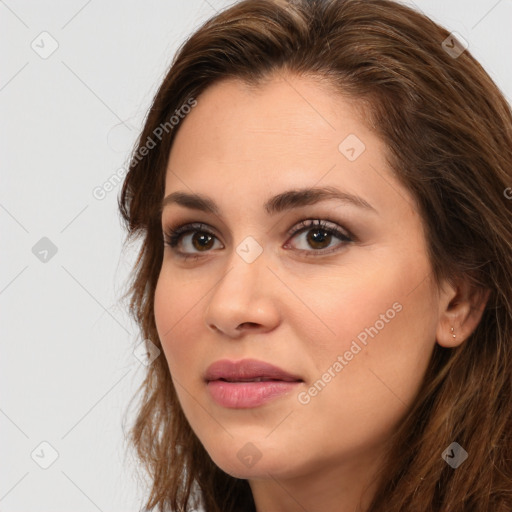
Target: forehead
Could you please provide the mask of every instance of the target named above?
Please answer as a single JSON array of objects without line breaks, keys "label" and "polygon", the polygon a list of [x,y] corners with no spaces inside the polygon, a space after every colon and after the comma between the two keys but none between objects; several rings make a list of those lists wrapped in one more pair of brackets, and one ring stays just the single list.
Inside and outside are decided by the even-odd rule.
[{"label": "forehead", "polygon": [[[224,80],[209,87],[197,99],[197,105],[181,122],[169,156],[165,193],[188,188],[196,192],[221,194],[228,190],[236,194],[244,193],[247,200],[259,191],[261,197],[295,186],[333,185],[365,197],[378,208],[385,206],[386,198],[382,194],[386,190],[395,196],[400,188],[390,170],[386,160],[387,149],[378,136],[363,122],[360,105],[356,100],[334,93],[332,87],[327,87],[316,80],[286,75],[270,80],[258,87],[252,87],[238,80]],[[409,193],[401,189],[402,201]]]},{"label": "forehead", "polygon": [[360,119],[354,102],[345,100],[314,80],[282,75],[255,87],[234,79],[224,80],[209,87],[197,99],[197,105],[181,122],[170,153],[169,165],[178,163],[180,168],[213,161],[229,163],[237,160],[242,166],[252,162],[272,162],[276,165],[306,157],[310,160],[322,155],[333,160],[339,157],[339,144],[350,133],[357,134],[360,139],[369,139],[369,132]]}]

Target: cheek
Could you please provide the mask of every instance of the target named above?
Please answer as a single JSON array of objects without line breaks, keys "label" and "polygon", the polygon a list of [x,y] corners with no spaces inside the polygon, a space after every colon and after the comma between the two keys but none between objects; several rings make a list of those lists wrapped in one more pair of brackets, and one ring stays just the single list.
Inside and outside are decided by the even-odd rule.
[{"label": "cheek", "polygon": [[[193,349],[195,336],[191,329],[192,325],[198,325],[198,321],[195,317],[199,308],[198,302],[199,298],[194,295],[194,290],[202,288],[189,284],[184,284],[173,278],[168,271],[162,270],[155,290],[154,305],[155,322],[162,347],[172,373],[178,372],[179,368],[183,366],[188,367],[194,357]],[[187,340],[186,344],[178,340]]]},{"label": "cheek", "polygon": [[[304,302],[316,317],[304,313],[304,307],[298,311],[288,310],[288,315],[295,317],[293,322],[297,339],[303,340],[303,349],[314,363],[318,376],[337,360],[338,355],[346,355],[352,369],[365,367],[388,368],[391,374],[395,371],[407,381],[410,374],[415,378],[421,378],[416,369],[425,365],[435,341],[436,310],[431,279],[429,275],[430,266],[425,255],[419,252],[408,256],[405,251],[377,251],[359,252],[357,260],[347,261],[345,267],[333,269],[320,278],[316,277],[307,283],[295,283]],[[391,382],[397,384],[397,379],[392,375]]]},{"label": "cheek", "polygon": [[363,348],[366,341],[369,349],[371,340],[387,340],[375,344],[366,352],[397,349],[405,344],[409,346],[412,339],[422,331],[424,335],[432,332],[434,325],[432,315],[433,311],[432,296],[428,288],[431,284],[428,278],[430,266],[425,257],[405,257],[397,251],[392,253],[388,250],[373,251],[359,252],[354,260],[347,258],[342,267],[330,267],[324,275],[299,276],[293,284],[307,310],[300,304],[294,302],[287,311],[297,338],[305,341],[305,349],[324,366],[328,361],[325,357],[332,357],[333,352],[343,352],[350,349],[352,341],[357,340]]},{"label": "cheek", "polygon": [[[200,349],[199,344],[194,340],[198,340],[197,326],[201,325],[197,317],[200,297],[194,296],[194,290],[202,290],[202,287],[178,282],[163,270],[160,275],[155,291],[154,305],[155,321],[164,356],[167,362],[179,403],[193,430],[195,426],[204,424],[208,419],[203,417],[201,408],[197,409],[197,404],[194,398],[201,393],[200,384],[196,371],[201,360],[205,355],[206,351]],[[196,430],[198,436],[202,433]]]},{"label": "cheek", "polygon": [[[322,336],[321,341],[311,336],[304,347],[317,370],[309,375],[307,395],[303,395],[304,414],[310,417],[325,415],[328,410],[332,425],[343,429],[347,446],[355,446],[363,439],[381,440],[409,408],[421,383],[435,343],[436,310],[428,263],[396,258],[392,261],[375,259],[381,263],[366,267],[365,273],[352,272],[330,281],[329,291],[314,303],[319,315],[334,333]],[[306,328],[303,320],[300,329]]]}]

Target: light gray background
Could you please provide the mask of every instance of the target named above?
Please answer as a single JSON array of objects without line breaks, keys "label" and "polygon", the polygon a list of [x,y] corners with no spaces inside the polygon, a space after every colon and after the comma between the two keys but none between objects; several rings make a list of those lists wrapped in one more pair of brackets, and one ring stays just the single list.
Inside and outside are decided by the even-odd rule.
[{"label": "light gray background", "polygon": [[[1,338],[0,453],[0,511],[51,512],[139,511],[145,487],[134,478],[135,460],[125,448],[122,420],[145,368],[132,352],[140,340],[137,329],[118,300],[138,246],[122,252],[123,234],[115,205],[120,185],[100,200],[93,196],[94,187],[100,187],[125,164],[153,96],[179,44],[205,20],[231,2],[216,0],[159,1],[109,0],[36,1],[0,0],[0,108],[2,185],[0,191],[0,219],[2,255],[0,277]],[[458,31],[469,43],[469,47],[508,97],[512,98],[512,0],[416,0],[415,5],[450,30]],[[55,255],[44,253],[45,247],[34,246],[45,236],[58,248]],[[54,40],[59,44],[55,52],[45,59],[32,49],[32,43],[41,54],[50,50]],[[52,462],[52,449],[41,442],[48,442],[59,455],[46,470],[39,466]]]}]

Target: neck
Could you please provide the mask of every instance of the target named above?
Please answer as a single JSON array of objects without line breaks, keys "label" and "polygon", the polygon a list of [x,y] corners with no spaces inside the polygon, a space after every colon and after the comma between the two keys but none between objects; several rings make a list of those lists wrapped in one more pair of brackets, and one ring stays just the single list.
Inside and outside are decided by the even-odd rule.
[{"label": "neck", "polygon": [[377,488],[378,482],[377,472],[381,464],[373,453],[364,458],[359,457],[357,461],[340,465],[339,460],[330,464],[324,461],[316,467],[311,466],[305,471],[300,474],[289,475],[285,474],[268,474],[268,478],[249,481],[257,512],[306,512],[317,510],[324,512],[365,512],[368,508]]}]

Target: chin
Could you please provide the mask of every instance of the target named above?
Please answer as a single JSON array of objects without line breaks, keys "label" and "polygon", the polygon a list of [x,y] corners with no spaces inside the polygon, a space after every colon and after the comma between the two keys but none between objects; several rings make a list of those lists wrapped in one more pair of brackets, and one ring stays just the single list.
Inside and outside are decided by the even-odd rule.
[{"label": "chin", "polygon": [[258,443],[261,449],[257,448],[255,443],[249,441],[237,443],[234,441],[231,445],[220,448],[218,446],[208,452],[214,463],[223,471],[233,477],[241,479],[258,479],[263,478],[268,479],[270,475],[291,475],[297,467],[286,453],[281,453],[273,448],[267,446],[262,447],[263,442]]}]

